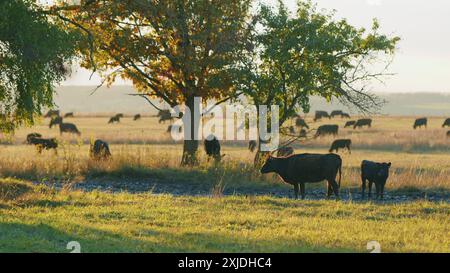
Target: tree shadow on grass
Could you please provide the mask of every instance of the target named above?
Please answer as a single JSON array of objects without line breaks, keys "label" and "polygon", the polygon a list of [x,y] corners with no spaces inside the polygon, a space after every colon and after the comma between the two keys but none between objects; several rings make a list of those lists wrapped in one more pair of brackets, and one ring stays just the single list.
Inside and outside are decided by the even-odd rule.
[{"label": "tree shadow on grass", "polygon": [[141,231],[136,235],[139,239],[97,229],[78,226],[71,226],[76,232],[70,233],[45,224],[0,223],[0,253],[68,253],[67,244],[72,241],[80,242],[81,252],[94,253],[137,253],[141,252],[150,253],[210,252],[287,252],[291,253],[304,252],[358,252],[358,250],[349,248],[330,248],[310,245],[301,240],[285,242],[278,239],[269,240],[251,239],[237,235],[229,236],[212,233],[188,233],[178,234],[147,229]]}]

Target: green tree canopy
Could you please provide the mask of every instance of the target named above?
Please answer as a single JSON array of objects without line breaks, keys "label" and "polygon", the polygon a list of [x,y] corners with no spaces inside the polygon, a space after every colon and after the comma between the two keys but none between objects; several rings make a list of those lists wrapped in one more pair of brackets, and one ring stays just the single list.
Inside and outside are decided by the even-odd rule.
[{"label": "green tree canopy", "polygon": [[65,66],[74,55],[74,45],[75,34],[70,34],[48,21],[46,16],[38,12],[32,1],[20,0],[0,1],[0,116],[0,131],[11,131],[21,124],[32,124],[36,115],[40,115],[43,107],[51,107],[53,103],[54,84],[62,80],[67,73]]}]

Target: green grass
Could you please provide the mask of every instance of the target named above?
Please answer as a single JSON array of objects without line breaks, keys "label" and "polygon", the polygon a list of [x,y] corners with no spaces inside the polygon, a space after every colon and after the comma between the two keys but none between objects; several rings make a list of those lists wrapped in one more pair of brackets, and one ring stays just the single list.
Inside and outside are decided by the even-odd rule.
[{"label": "green grass", "polygon": [[379,241],[383,252],[450,252],[449,222],[450,204],[442,203],[417,202],[401,204],[351,203],[332,201],[304,201],[263,197],[232,197],[220,198],[198,197],[175,197],[168,195],[136,194],[121,193],[117,194],[95,192],[87,193],[68,191],[57,192],[41,186],[37,187],[22,181],[9,179],[0,181],[0,192],[13,188],[18,190],[8,190],[9,196],[0,196],[0,252],[68,252],[65,245],[70,241],[79,241],[83,252],[308,252],[367,252],[366,243],[373,240]]}]

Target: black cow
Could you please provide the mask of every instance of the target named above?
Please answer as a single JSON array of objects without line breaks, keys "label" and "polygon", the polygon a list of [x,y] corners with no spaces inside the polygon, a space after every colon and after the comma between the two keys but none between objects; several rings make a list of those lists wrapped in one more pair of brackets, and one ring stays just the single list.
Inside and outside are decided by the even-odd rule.
[{"label": "black cow", "polygon": [[172,121],[173,119],[172,114],[171,116],[170,110],[160,110],[158,113],[157,117],[159,117],[159,123],[165,123],[165,121]]},{"label": "black cow", "polygon": [[292,147],[286,146],[284,147],[282,147],[277,150],[277,157],[287,157],[293,154],[294,154],[294,149]]},{"label": "black cow", "polygon": [[339,126],[337,125],[323,125],[318,128],[316,133],[315,138],[322,136],[330,135],[337,136],[338,134]]},{"label": "black cow", "polygon": [[[305,199],[305,183],[317,183],[325,180],[328,181],[328,187],[327,196],[330,197],[333,191],[337,199],[339,196],[339,189],[341,181],[342,171],[342,160],[339,155],[333,154],[328,154],[324,155],[320,154],[300,154],[282,158],[269,157],[260,172],[264,174],[273,172],[278,174],[283,180],[285,182],[294,186],[294,191],[296,199],[298,198],[299,188],[300,184],[301,198]],[[336,181],[336,176],[339,171],[339,185]]]},{"label": "black cow", "polygon": [[90,157],[95,160],[103,160],[107,159],[111,157],[111,154],[108,143],[104,141],[97,139],[90,147]]},{"label": "black cow", "polygon": [[450,118],[447,118],[444,122],[442,126],[442,128],[446,127],[446,126],[450,127]]},{"label": "black cow", "polygon": [[323,118],[329,118],[329,119],[331,118],[329,114],[325,111],[316,111],[315,114],[314,120],[315,122],[322,119]]},{"label": "black cow", "polygon": [[59,126],[60,130],[60,134],[67,133],[77,134],[79,136],[81,135],[80,131],[78,129],[75,124],[69,123],[60,123]]},{"label": "black cow", "polygon": [[31,133],[27,135],[26,140],[27,144],[32,144],[31,140],[34,138],[42,138],[42,135],[38,133]]},{"label": "black cow", "polygon": [[414,124],[413,127],[415,129],[419,128],[423,126],[427,127],[428,120],[426,119],[428,118],[418,118],[420,119],[416,119]]},{"label": "black cow", "polygon": [[73,118],[74,117],[74,113],[72,112],[68,112],[70,113],[66,113],[64,116],[64,118],[67,118],[72,117]]},{"label": "black cow", "polygon": [[124,116],[124,114],[120,113],[116,114],[115,116],[119,118],[123,118]]},{"label": "black cow", "polygon": [[344,149],[346,148],[351,155],[351,145],[352,141],[349,139],[338,139],[333,142],[329,151],[331,153],[334,151],[339,152],[339,148]]},{"label": "black cow", "polygon": [[136,114],[133,119],[135,121],[136,121],[141,119],[141,115],[140,114]]},{"label": "black cow", "polygon": [[49,124],[49,128],[53,128],[51,127],[58,125],[63,122],[63,118],[59,116],[53,116],[51,119],[50,123]]},{"label": "black cow", "polygon": [[218,140],[215,136],[211,135],[205,139],[204,144],[205,151],[209,158],[214,158],[214,160],[219,163],[224,155],[221,155],[221,146]]},{"label": "black cow", "polygon": [[47,150],[54,149],[56,154],[58,145],[58,144],[55,138],[50,139],[44,139],[40,137],[33,137],[31,138],[30,139],[29,144],[34,145],[36,146],[39,153],[43,153],[42,152],[43,149]]},{"label": "black cow", "polygon": [[341,118],[351,118],[351,116],[347,113],[343,112],[341,116]]},{"label": "black cow", "polygon": [[253,140],[250,140],[248,145],[248,149],[251,150],[249,151],[253,153],[256,149],[257,147],[257,141]]},{"label": "black cow", "polygon": [[360,119],[354,124],[353,128],[355,129],[358,128],[363,128],[361,127],[368,126],[370,129],[372,125],[372,119]]},{"label": "black cow", "polygon": [[58,110],[50,110],[43,116],[46,118],[50,118],[56,116],[60,116],[60,111]]},{"label": "black cow", "polygon": [[109,121],[108,120],[108,124],[120,123],[120,116],[114,115],[116,116],[111,117]]},{"label": "black cow", "polygon": [[299,116],[296,120],[296,126],[301,128],[305,128],[309,129],[309,127],[304,119],[300,117]]},{"label": "black cow", "polygon": [[347,121],[345,124],[344,128],[353,127],[356,123],[356,121],[352,121],[354,120],[350,121]]},{"label": "black cow", "polygon": [[384,188],[387,180],[389,176],[389,170],[391,166],[391,163],[378,163],[370,161],[364,160],[361,165],[362,190],[362,199],[365,195],[366,181],[370,182],[369,183],[369,190],[368,197],[371,198],[372,184],[375,184],[376,192],[376,198],[380,198],[383,199],[384,195]]},{"label": "black cow", "polygon": [[335,110],[331,112],[330,117],[333,118],[337,116],[338,116],[342,117],[343,113],[343,111],[339,110]]}]

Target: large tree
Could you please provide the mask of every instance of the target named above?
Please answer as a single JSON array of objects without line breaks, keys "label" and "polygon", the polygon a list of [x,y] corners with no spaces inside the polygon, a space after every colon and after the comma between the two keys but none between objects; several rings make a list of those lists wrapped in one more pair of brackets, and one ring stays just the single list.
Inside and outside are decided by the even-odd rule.
[{"label": "large tree", "polygon": [[40,115],[43,107],[51,107],[53,103],[54,84],[62,80],[66,74],[65,66],[74,55],[74,44],[75,34],[66,32],[48,20],[46,16],[39,12],[33,1],[21,0],[0,1],[0,130],[10,132],[21,124],[33,124],[35,115]]},{"label": "large tree", "polygon": [[[235,92],[235,74],[232,68],[240,57],[247,32],[246,27],[251,0],[175,0],[171,1],[141,0],[126,1],[120,0],[98,1],[88,1],[82,0],[79,5],[54,5],[49,12],[76,28],[82,29],[88,38],[82,52],[85,57],[82,63],[84,67],[98,71],[108,83],[112,83],[118,77],[131,80],[137,89],[151,98],[158,98],[171,106],[183,104],[193,110],[195,97],[200,97],[204,100],[214,99],[223,100]],[[190,123],[190,135],[185,138],[182,164],[191,164],[196,162],[195,154],[198,148],[198,142],[195,138],[195,116],[192,112]]]},{"label": "large tree", "polygon": [[[379,80],[387,74],[386,69],[394,53],[399,38],[380,34],[378,22],[374,20],[372,28],[368,30],[356,28],[347,23],[346,19],[339,20],[335,19],[334,15],[320,11],[309,1],[299,1],[297,11],[291,15],[280,0],[277,8],[262,5],[253,24],[253,31],[249,41],[250,45],[238,71],[241,76],[240,87],[251,101],[257,105],[279,105],[280,113],[280,127],[290,118],[294,117],[299,111],[308,112],[310,107],[309,100],[310,96],[319,96],[325,98],[329,101],[334,98],[345,104],[352,106],[362,112],[375,112],[382,103],[377,97],[369,93],[367,88],[373,80]],[[382,67],[381,71],[373,71],[377,67]]]}]

